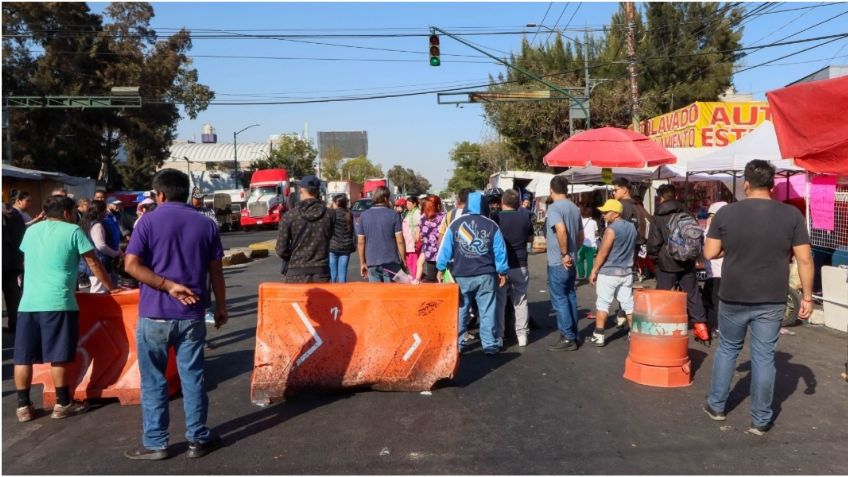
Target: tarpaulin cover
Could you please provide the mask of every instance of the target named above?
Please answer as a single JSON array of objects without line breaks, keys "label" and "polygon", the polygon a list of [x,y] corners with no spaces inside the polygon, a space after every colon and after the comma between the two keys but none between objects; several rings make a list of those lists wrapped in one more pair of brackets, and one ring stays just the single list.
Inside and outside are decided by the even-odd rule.
[{"label": "tarpaulin cover", "polygon": [[794,157],[796,165],[811,172],[848,175],[848,122],[845,118],[845,113],[848,108],[848,76],[833,79],[799,84],[766,93],[770,107],[782,156],[786,158]]},{"label": "tarpaulin cover", "polygon": [[557,146],[544,157],[544,164],[555,167],[582,167],[591,166],[605,168],[621,167],[634,168],[642,168],[676,163],[676,157],[662,146],[639,133],[630,130],[610,127],[604,127],[583,132],[575,135]]}]

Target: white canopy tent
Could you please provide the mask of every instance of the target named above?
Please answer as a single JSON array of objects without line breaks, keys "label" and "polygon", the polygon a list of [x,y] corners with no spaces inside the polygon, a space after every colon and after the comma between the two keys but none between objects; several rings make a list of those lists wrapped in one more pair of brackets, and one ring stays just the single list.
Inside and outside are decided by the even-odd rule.
[{"label": "white canopy tent", "polygon": [[725,147],[720,148],[689,165],[686,173],[728,173],[732,174],[740,171],[744,171],[746,164],[752,160],[758,159],[765,160],[773,164],[776,170],[783,175],[790,175],[804,170],[795,166],[792,160],[782,158],[773,124],[769,121],[764,121],[759,127],[747,135]]}]

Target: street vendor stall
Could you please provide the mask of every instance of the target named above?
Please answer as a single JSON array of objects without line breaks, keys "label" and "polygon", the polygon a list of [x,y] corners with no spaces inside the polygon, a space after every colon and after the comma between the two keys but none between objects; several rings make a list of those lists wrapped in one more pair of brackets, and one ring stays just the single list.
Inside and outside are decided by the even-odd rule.
[{"label": "street vendor stall", "polygon": [[848,76],[833,79],[801,83],[766,93],[772,111],[780,154],[784,157],[794,157],[795,165],[806,170],[807,182],[806,193],[808,209],[807,220],[816,263],[817,277],[821,277],[822,295],[817,297],[824,302],[824,324],[843,331],[848,330],[848,247],[848,125],[843,116],[848,104]]}]

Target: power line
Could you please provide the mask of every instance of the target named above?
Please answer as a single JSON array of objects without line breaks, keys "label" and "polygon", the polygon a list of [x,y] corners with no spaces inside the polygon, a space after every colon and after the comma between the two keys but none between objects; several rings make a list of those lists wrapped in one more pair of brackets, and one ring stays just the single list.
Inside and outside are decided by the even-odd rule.
[{"label": "power line", "polygon": [[744,68],[735,72],[735,74],[741,73],[758,67],[764,66],[776,61],[800,54],[825,45],[839,40],[847,36],[843,36],[840,38],[834,38],[816,45],[811,46],[793,53],[788,54],[756,65]]},{"label": "power line", "polygon": [[761,41],[780,31],[783,31],[783,29],[791,24],[793,24],[799,20],[803,17],[812,12],[813,10],[808,9],[803,12],[787,22],[776,29],[750,43],[753,45],[755,45]]},{"label": "power line", "polygon": [[847,10],[840,13],[801,30],[776,40],[778,42],[785,40],[792,37],[828,22],[845,15],[848,14],[848,10]]},{"label": "power line", "polygon": [[576,9],[574,11],[566,24],[565,28],[562,30],[566,30],[573,20],[576,15],[580,9],[582,5],[582,2],[578,2]]},{"label": "power line", "polygon": [[540,26],[538,26],[530,43],[532,45],[535,41],[541,29],[541,24],[543,24],[553,4],[553,2],[549,2],[549,4],[543,17],[540,23]]},{"label": "power line", "polygon": [[[570,3],[566,3],[559,16],[554,24],[554,28],[549,31],[548,36],[546,40],[546,44],[550,42],[551,35],[552,35],[558,26],[562,18],[570,5]],[[536,28],[538,32],[542,27],[542,23]]]}]

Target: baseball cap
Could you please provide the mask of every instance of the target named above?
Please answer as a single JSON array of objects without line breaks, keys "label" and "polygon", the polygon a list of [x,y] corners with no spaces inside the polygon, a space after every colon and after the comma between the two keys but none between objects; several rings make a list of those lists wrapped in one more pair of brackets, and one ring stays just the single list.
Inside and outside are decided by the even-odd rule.
[{"label": "baseball cap", "polygon": [[120,200],[116,198],[110,199],[108,203],[112,205],[123,205],[123,202]]},{"label": "baseball cap", "polygon": [[139,204],[144,205],[156,203],[155,200],[154,200],[150,198],[146,198]]},{"label": "baseball cap", "polygon": [[397,198],[395,202],[395,206],[402,206],[402,207],[407,205],[407,199],[402,197],[398,198]]},{"label": "baseball cap", "polygon": [[708,209],[708,214],[713,214],[717,213],[720,209],[726,205],[727,205],[727,202],[721,201],[720,202],[716,202],[710,205]]},{"label": "baseball cap", "polygon": [[615,212],[619,213],[619,214],[623,212],[623,205],[618,200],[612,199],[608,199],[603,206],[599,207],[598,206],[598,210],[602,212]]},{"label": "baseball cap", "polygon": [[301,187],[307,187],[320,188],[321,182],[319,178],[314,175],[309,175],[303,177],[300,182]]}]

